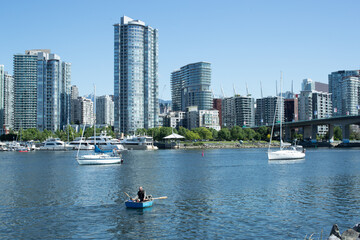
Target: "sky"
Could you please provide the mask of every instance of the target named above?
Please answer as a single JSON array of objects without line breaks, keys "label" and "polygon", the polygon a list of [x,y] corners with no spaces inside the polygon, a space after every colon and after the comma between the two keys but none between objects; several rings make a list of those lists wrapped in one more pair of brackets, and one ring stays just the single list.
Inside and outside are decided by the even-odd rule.
[{"label": "sky", "polygon": [[261,97],[260,80],[264,96],[276,95],[276,83],[280,78],[280,72],[283,72],[283,91],[291,90],[292,80],[295,92],[300,92],[302,79],[310,78],[315,81],[327,83],[329,73],[340,70],[351,70],[360,68],[359,30],[360,16],[358,12],[360,1],[307,0],[297,1],[224,0],[220,1],[190,0],[175,1],[167,0],[139,0],[135,1],[111,0],[96,1],[82,0],[44,1],[40,0],[26,1],[14,0],[10,1],[2,0],[0,19],[0,64],[5,65],[5,70],[12,74],[13,70],[13,55],[29,49],[49,49],[60,56],[62,60],[72,63],[72,84],[78,86],[81,95],[91,94],[95,83],[97,95],[113,94],[113,55],[114,33],[113,24],[120,22],[120,18],[125,15],[134,19],[138,19],[159,30],[159,98],[171,100],[170,76],[171,72],[187,64],[202,61],[210,62],[212,66],[212,89],[215,97],[222,96],[221,86],[226,97],[232,96],[235,90],[237,94],[246,95],[246,84],[249,92],[255,98]]}]

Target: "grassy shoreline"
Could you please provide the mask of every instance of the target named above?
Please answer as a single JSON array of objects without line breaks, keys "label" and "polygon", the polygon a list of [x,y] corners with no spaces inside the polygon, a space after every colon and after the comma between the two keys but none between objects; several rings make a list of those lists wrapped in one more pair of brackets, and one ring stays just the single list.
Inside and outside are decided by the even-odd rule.
[{"label": "grassy shoreline", "polygon": [[[241,143],[238,141],[205,141],[201,142],[180,142],[179,148],[182,149],[211,149],[230,148],[268,148],[268,142],[264,141],[244,141]],[[273,141],[272,143],[272,147],[277,147],[279,146],[279,142],[277,141]]]}]

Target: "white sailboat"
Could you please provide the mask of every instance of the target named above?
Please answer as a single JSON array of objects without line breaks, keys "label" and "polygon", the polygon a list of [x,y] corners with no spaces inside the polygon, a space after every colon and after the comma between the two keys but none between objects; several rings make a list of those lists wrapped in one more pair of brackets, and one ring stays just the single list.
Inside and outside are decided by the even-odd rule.
[{"label": "white sailboat", "polygon": [[[282,74],[281,72],[280,87],[280,96],[278,96],[277,103],[275,111],[273,123],[270,140],[268,151],[268,160],[290,160],[301,159],[305,158],[305,152],[303,148],[302,150],[302,147],[291,146],[290,144],[283,143],[282,138],[282,125],[283,105],[281,99],[282,98],[281,93],[282,95]],[[276,113],[278,104],[280,104],[280,149],[278,150],[273,150],[270,148],[272,139],[275,122],[276,117]]]},{"label": "white sailboat", "polygon": [[[96,110],[96,94],[95,85],[94,87],[94,138],[94,142],[95,150],[93,154],[91,154],[79,156],[79,152],[81,147],[81,140],[80,142],[80,146],[79,146],[76,159],[80,166],[81,165],[95,165],[114,164],[118,164],[122,162],[121,156],[117,153],[116,149],[107,151],[104,151],[98,148],[96,144],[96,120],[95,116]],[[84,131],[83,129],[82,138],[85,131],[85,124],[84,126]]]}]

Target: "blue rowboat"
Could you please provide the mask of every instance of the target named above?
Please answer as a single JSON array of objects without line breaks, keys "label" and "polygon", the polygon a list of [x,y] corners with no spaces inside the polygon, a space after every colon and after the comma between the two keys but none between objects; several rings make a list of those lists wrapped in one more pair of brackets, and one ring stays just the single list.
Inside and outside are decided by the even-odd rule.
[{"label": "blue rowboat", "polygon": [[128,201],[125,201],[125,204],[127,208],[144,208],[151,207],[153,203],[153,201],[138,202],[130,200],[126,200]]}]

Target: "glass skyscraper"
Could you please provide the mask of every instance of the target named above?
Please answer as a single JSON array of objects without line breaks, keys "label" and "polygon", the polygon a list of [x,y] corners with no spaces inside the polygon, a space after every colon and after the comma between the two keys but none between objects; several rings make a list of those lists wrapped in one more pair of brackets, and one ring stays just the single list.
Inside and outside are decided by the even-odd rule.
[{"label": "glass skyscraper", "polygon": [[180,110],[185,111],[187,107],[192,106],[197,106],[199,110],[208,110],[212,108],[212,96],[210,88],[211,80],[211,64],[207,62],[197,62],[182,67],[178,70],[172,72],[171,77],[171,84],[173,111]]},{"label": "glass skyscraper", "polygon": [[333,94],[331,96],[333,108],[333,116],[350,115],[356,115],[360,114],[360,70],[343,70],[341,71],[333,72],[328,76],[329,84],[329,92]]},{"label": "glass skyscraper", "polygon": [[36,113],[37,109],[37,55],[36,51],[26,51],[25,54],[18,54],[14,55],[14,60],[13,64],[14,70],[14,129],[18,130],[21,128],[25,129],[32,128],[36,128],[37,124],[37,117]]},{"label": "glass skyscraper", "polygon": [[159,111],[158,96],[158,30],[146,25],[141,20],[134,20],[128,17],[124,16],[119,24],[114,24],[114,103],[115,107],[114,112],[115,117],[114,121],[115,131],[125,133],[133,133],[140,128],[152,128],[158,126],[158,115]]},{"label": "glass skyscraper", "polygon": [[51,131],[55,131],[62,128],[69,123],[70,105],[70,99],[71,65],[70,63],[62,62],[58,55],[45,52],[38,52],[38,65],[37,104],[37,127],[40,131],[46,129]]},{"label": "glass skyscraper", "polygon": [[0,65],[0,134],[2,133],[4,122],[4,94],[5,76],[4,65]]},{"label": "glass skyscraper", "polygon": [[69,112],[70,84],[71,78],[70,63],[66,63],[61,61],[59,56],[50,53],[51,50],[43,49],[37,50],[28,50],[23,54],[18,54],[14,55],[14,106],[15,130],[32,128],[36,128],[40,130],[46,129],[51,131],[55,131],[62,128],[67,122]]}]

